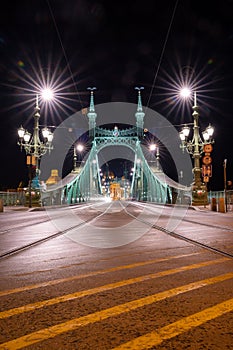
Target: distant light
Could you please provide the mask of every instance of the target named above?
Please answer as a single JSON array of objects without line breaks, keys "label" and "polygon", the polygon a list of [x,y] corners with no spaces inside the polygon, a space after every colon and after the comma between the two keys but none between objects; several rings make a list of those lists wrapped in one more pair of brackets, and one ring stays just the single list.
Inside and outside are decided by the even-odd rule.
[{"label": "distant light", "polygon": [[46,88],[41,91],[41,95],[43,99],[43,100],[48,101],[52,100],[54,98],[54,94],[52,89],[48,88]]},{"label": "distant light", "polygon": [[21,60],[20,59],[17,63],[19,67],[23,68],[25,66],[23,61]]},{"label": "distant light", "polygon": [[79,152],[82,152],[84,148],[85,147],[81,144],[78,144],[77,147],[76,147]]},{"label": "distant light", "polygon": [[151,151],[155,151],[156,149],[156,144],[151,144],[149,147]]}]

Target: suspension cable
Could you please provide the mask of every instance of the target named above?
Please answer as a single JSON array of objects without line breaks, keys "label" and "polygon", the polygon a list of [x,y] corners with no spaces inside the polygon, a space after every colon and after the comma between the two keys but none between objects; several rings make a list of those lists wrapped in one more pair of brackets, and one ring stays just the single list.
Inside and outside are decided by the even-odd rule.
[{"label": "suspension cable", "polygon": [[56,22],[54,14],[52,10],[52,8],[50,4],[49,0],[47,0],[47,4],[50,12],[57,35],[60,43],[65,60],[74,86],[77,93],[80,104],[83,109],[83,106],[78,89],[77,88],[74,78],[70,65],[68,61],[67,55],[63,44],[62,41],[60,33]]},{"label": "suspension cable", "polygon": [[164,43],[159,60],[158,66],[156,71],[154,77],[152,85],[149,96],[146,107],[145,113],[145,115],[148,108],[152,95],[155,85],[155,83],[157,79],[158,73],[160,69],[161,64],[164,54],[168,39],[171,29],[175,15],[179,0],[176,0],[176,2],[173,11],[172,15],[168,29],[165,39]]}]

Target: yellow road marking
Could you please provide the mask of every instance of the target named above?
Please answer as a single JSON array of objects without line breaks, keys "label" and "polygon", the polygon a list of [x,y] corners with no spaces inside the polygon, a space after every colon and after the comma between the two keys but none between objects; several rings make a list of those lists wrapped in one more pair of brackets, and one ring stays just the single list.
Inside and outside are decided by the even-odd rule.
[{"label": "yellow road marking", "polygon": [[1,319],[38,309],[48,306],[80,298],[98,293],[120,287],[125,286],[136,283],[142,282],[149,279],[153,279],[177,273],[194,269],[208,266],[226,261],[229,258],[221,258],[215,260],[184,266],[174,269],[167,270],[130,279],[117,282],[90,289],[73,293],[50,299],[22,306],[22,307],[15,308],[0,312],[0,319]]},{"label": "yellow road marking", "polygon": [[7,295],[21,292],[26,291],[43,287],[46,287],[54,285],[61,283],[67,282],[80,279],[89,277],[103,274],[111,272],[120,271],[125,269],[129,269],[141,266],[145,266],[151,264],[167,261],[171,260],[172,259],[176,259],[197,255],[201,253],[199,252],[195,253],[186,254],[182,255],[172,256],[165,258],[159,258],[147,261],[135,263],[127,265],[119,266],[107,269],[92,272],[75,276],[70,277],[61,279],[57,279],[52,281],[44,282],[32,285],[17,288],[10,290],[0,291],[0,297],[3,296]]},{"label": "yellow road marking", "polygon": [[[209,285],[229,279],[233,277],[233,273],[229,273],[227,274],[195,282],[156,294],[116,306],[68,321],[34,332],[13,340],[0,344],[0,350],[17,350],[30,345],[55,337],[59,335],[96,322],[100,322],[108,318],[117,316],[123,313],[128,312],[153,303],[187,292]],[[232,311],[233,305],[233,299],[228,302],[225,302],[224,312]],[[218,313],[214,308],[215,312],[207,311],[209,317],[217,317]],[[195,320],[198,326],[198,316]],[[185,327],[185,322],[183,322],[183,327]]]},{"label": "yellow road marking", "polygon": [[180,320],[168,325],[153,332],[144,335],[133,340],[116,347],[111,350],[144,350],[152,348],[154,346],[159,345],[164,341],[175,337],[179,335],[203,324],[207,322],[233,310],[233,299],[230,299],[214,306],[210,307],[192,315],[185,317]]}]

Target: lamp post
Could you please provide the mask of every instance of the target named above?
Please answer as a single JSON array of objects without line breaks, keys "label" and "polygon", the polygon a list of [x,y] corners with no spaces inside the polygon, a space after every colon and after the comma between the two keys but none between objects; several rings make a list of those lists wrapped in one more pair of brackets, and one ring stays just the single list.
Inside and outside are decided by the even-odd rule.
[{"label": "lamp post", "polygon": [[225,207],[225,208],[226,213],[228,209],[227,206],[227,176],[226,172],[227,164],[227,159],[224,159],[223,165],[224,175],[224,191]]},{"label": "lamp post", "polygon": [[74,144],[73,162],[73,171],[77,171],[78,170],[77,165],[77,150],[80,154],[84,149],[84,146],[81,144],[74,145],[76,144]]},{"label": "lamp post", "polygon": [[[208,201],[207,198],[207,188],[206,183],[208,182],[212,172],[211,167],[211,160],[210,154],[212,150],[212,144],[215,142],[212,138],[214,130],[210,124],[202,134],[202,138],[199,132],[199,128],[198,119],[199,117],[196,92],[194,92],[194,96],[193,115],[193,135],[192,140],[188,140],[190,129],[186,124],[180,133],[180,136],[182,143],[180,146],[183,150],[185,149],[193,156],[194,160],[193,175],[194,177],[192,185],[192,205],[206,205]],[[203,159],[204,164],[201,170],[200,163],[201,154],[205,152],[205,156]],[[183,96],[188,96],[186,88],[183,92]],[[203,183],[202,179],[202,174],[205,180]]]},{"label": "lamp post", "polygon": [[[18,130],[18,134],[19,138],[18,145],[20,146],[21,150],[24,149],[27,155],[27,164],[29,167],[29,187],[28,185],[29,193],[29,207],[32,207],[32,188],[39,190],[39,161],[42,156],[48,151],[50,152],[53,148],[52,144],[53,136],[52,132],[45,126],[42,130],[43,141],[41,141],[40,136],[40,127],[39,123],[40,115],[39,101],[39,97],[40,96],[36,95],[36,101],[34,117],[34,125],[32,134],[25,129],[21,126]],[[34,179],[32,172],[32,166],[35,166],[35,174]],[[37,204],[39,204],[39,197]]]},{"label": "lamp post", "polygon": [[153,143],[149,145],[149,148],[151,152],[157,151],[156,152],[156,169],[159,170],[159,159],[160,155],[159,153],[159,149],[158,145],[157,145]]}]

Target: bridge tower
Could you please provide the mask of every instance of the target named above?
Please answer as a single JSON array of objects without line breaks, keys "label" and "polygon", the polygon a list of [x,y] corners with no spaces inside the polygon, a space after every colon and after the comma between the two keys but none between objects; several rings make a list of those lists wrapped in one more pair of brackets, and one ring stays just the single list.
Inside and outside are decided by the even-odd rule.
[{"label": "bridge tower", "polygon": [[143,112],[141,96],[141,90],[145,89],[143,88],[145,87],[135,87],[135,90],[138,90],[138,97],[137,110],[135,114],[136,121],[137,135],[140,138],[138,139],[142,139],[144,132],[144,119],[145,113]]},{"label": "bridge tower", "polygon": [[93,140],[95,137],[95,133],[96,123],[97,113],[95,112],[94,99],[94,90],[96,90],[96,87],[88,87],[87,90],[90,90],[90,103],[89,110],[87,114],[87,116],[89,120],[89,137]]}]

